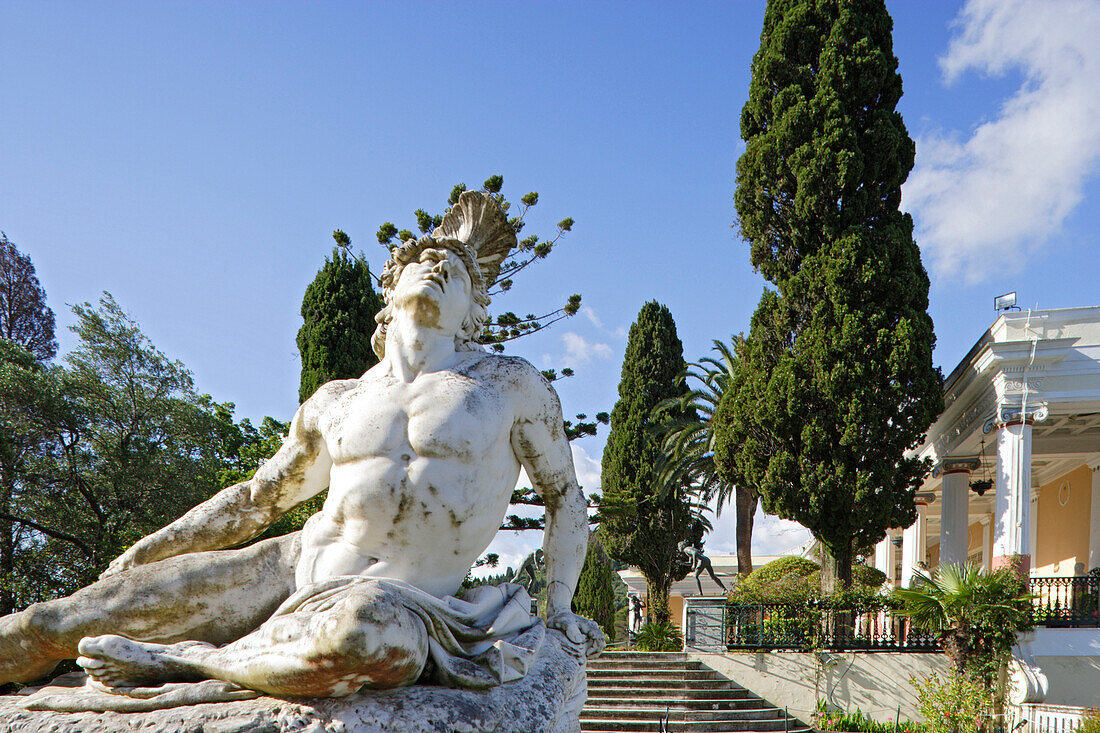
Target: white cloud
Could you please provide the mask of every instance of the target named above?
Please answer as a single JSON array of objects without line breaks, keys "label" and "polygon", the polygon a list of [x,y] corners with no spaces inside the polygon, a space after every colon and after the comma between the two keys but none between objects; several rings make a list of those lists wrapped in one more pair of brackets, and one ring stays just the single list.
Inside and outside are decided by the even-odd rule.
[{"label": "white cloud", "polygon": [[626,328],[620,327],[613,329],[609,329],[605,327],[602,321],[593,309],[589,306],[582,306],[581,311],[589,320],[597,328],[601,331],[606,334],[625,339],[627,335]]},{"label": "white cloud", "polygon": [[[752,542],[752,551],[755,556],[780,554],[809,541],[810,537],[809,530],[795,522],[764,514],[758,506],[754,520]],[[736,512],[732,504],[725,506],[720,516],[709,515],[714,529],[705,537],[705,552],[714,555],[736,555]]]},{"label": "white cloud", "polygon": [[593,309],[589,306],[582,306],[581,311],[596,327],[601,329],[603,328],[603,324]]},{"label": "white cloud", "polygon": [[607,359],[611,357],[613,352],[610,346],[604,343],[591,343],[579,334],[570,331],[562,334],[562,339],[566,352],[566,357],[575,364],[586,364],[594,358]]},{"label": "white cloud", "polygon": [[980,124],[967,139],[950,132],[927,135],[917,140],[917,165],[904,189],[905,205],[915,216],[919,244],[938,275],[977,283],[992,272],[1021,270],[1024,258],[1053,235],[1080,200],[1086,179],[1097,171],[1100,152],[1100,4],[1095,0],[970,0],[958,17],[959,31],[940,62],[948,83],[969,71],[996,75],[1019,69],[1024,82],[987,123]]}]

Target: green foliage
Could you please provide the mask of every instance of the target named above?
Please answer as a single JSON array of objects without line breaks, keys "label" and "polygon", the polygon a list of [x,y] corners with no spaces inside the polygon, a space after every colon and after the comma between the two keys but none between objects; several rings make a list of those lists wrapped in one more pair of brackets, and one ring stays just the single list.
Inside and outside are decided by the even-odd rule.
[{"label": "green foliage", "polygon": [[1075,733],[1100,733],[1100,710],[1091,710],[1083,719],[1075,730]]},{"label": "green foliage", "polygon": [[45,293],[37,278],[35,269],[29,257],[19,251],[4,232],[0,231],[0,338],[12,341],[28,351],[39,361],[51,360],[56,353],[55,318],[53,311],[46,305]]},{"label": "green foliage", "polygon": [[683,648],[682,636],[678,627],[670,621],[649,621],[641,626],[635,637],[635,648],[640,651],[660,652],[679,651]]},{"label": "green foliage", "polygon": [[829,709],[824,700],[818,702],[816,711],[813,715],[814,728],[820,731],[836,731],[858,733],[929,733],[925,724],[915,723],[910,721],[880,722],[866,715],[857,707],[854,712],[844,712]]},{"label": "green foliage", "polygon": [[616,602],[615,581],[617,577],[595,534],[590,534],[585,560],[577,585],[572,604],[574,612],[593,620],[600,626],[609,642],[615,640]]},{"label": "green foliage", "polygon": [[885,573],[877,568],[865,565],[853,565],[852,580],[854,584],[876,589],[881,587],[887,582],[887,577]]},{"label": "green foliage", "polygon": [[194,394],[190,372],[155,348],[107,293],[95,309],[87,303],[74,307],[78,347],[67,356],[65,366],[38,367],[8,350],[0,379],[0,422],[13,429],[8,438],[26,439],[23,460],[7,478],[13,501],[2,517],[15,528],[13,552],[22,582],[19,587],[6,586],[15,607],[69,592],[93,580],[108,562],[136,540],[170,522],[222,487],[219,480],[226,467],[226,418],[208,398]]},{"label": "green foliage", "polygon": [[740,580],[730,594],[730,601],[735,604],[776,603],[804,603],[819,596],[817,584],[811,579],[819,569],[818,564],[802,557],[782,557],[762,566]]},{"label": "green foliage", "polygon": [[909,589],[895,589],[893,595],[902,605],[901,613],[911,617],[915,626],[941,633],[944,649],[954,662],[957,676],[969,672],[991,689],[1001,665],[1007,664],[1018,633],[1032,628],[1031,597],[1027,592],[1026,581],[1008,568],[987,574],[971,563],[943,565],[932,577],[918,572],[915,581]]},{"label": "green foliage", "polygon": [[374,318],[382,306],[381,298],[372,288],[371,276],[366,263],[347,254],[350,238],[338,229],[333,237],[344,249],[336,248],[306,290],[301,307],[302,325],[297,336],[297,344],[301,357],[302,366],[298,401],[304,402],[322,385],[330,380],[357,378],[378,362],[370,343],[376,324]]},{"label": "green foliage", "polygon": [[987,691],[978,684],[965,676],[956,674],[945,678],[933,673],[922,679],[915,679],[911,681],[916,690],[919,709],[931,733],[977,733],[985,716],[989,714],[992,702]]},{"label": "green foliage", "polygon": [[756,494],[747,486],[733,486],[723,481],[715,463],[715,415],[728,386],[733,379],[735,358],[732,348],[715,339],[713,349],[720,357],[705,357],[690,365],[680,377],[685,384],[696,383],[681,396],[660,401],[655,409],[653,431],[660,441],[661,451],[658,456],[657,479],[662,492],[679,491],[686,486],[699,496],[702,503],[716,502],[718,513],[736,495],[737,526],[736,535],[739,573],[743,575],[752,572],[751,547],[752,526],[757,500]]},{"label": "green foliage", "polygon": [[766,9],[760,49],[754,58],[749,98],[742,112],[741,129],[747,148],[738,162],[736,205],[742,235],[750,243],[752,263],[777,289],[765,291],[751,322],[749,335],[735,341],[736,370],[716,417],[716,461],[725,482],[759,491],[766,512],[804,523],[835,560],[840,581],[848,582],[855,551],[881,541],[887,528],[910,525],[915,518],[913,496],[929,466],[908,455],[942,407],[941,377],[932,364],[933,328],[927,312],[929,283],[913,238],[911,217],[899,211],[902,184],[913,165],[914,147],[895,108],[902,92],[891,40],[892,22],[882,1],[855,4],[816,0],[771,0]]},{"label": "green foliage", "polygon": [[[685,390],[677,378],[684,368],[681,345],[671,313],[665,306],[652,301],[643,306],[629,333],[619,389],[619,398],[610,417],[611,427],[602,460],[599,539],[611,557],[639,568],[647,582],[649,621],[668,621],[668,593],[671,582],[684,577],[689,567],[686,557],[676,549],[680,541],[692,538],[700,525],[682,491],[661,491],[655,476],[660,447],[651,426],[660,416],[654,417],[654,407],[663,400],[682,396]],[[664,419],[672,419],[674,414],[666,413]]]},{"label": "green foliage", "polygon": [[765,603],[808,604],[812,602],[814,608],[831,608],[861,611],[879,610],[888,605],[893,605],[877,591],[882,586],[881,573],[865,566],[856,566],[852,586],[827,594],[822,594],[820,583],[820,565],[805,558],[791,556],[779,558],[757,569],[739,581],[728,597],[732,605],[740,605]]}]

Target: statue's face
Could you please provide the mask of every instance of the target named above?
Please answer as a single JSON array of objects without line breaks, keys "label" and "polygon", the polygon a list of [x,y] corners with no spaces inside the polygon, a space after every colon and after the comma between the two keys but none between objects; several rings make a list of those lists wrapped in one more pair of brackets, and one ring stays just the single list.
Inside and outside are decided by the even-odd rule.
[{"label": "statue's face", "polygon": [[452,251],[444,249],[425,249],[420,254],[419,259],[404,266],[393,292],[393,302],[398,309],[407,311],[419,324],[454,334],[459,333],[473,303],[471,279],[461,258]]}]

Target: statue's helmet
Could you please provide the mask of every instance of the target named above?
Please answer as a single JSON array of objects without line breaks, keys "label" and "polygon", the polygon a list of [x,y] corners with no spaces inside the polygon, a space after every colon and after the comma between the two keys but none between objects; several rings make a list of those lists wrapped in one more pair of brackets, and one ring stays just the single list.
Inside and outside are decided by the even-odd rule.
[{"label": "statue's helmet", "polygon": [[474,349],[473,341],[481,331],[488,317],[489,291],[499,274],[502,264],[517,243],[515,230],[496,200],[488,192],[466,191],[461,193],[456,203],[444,216],[439,226],[419,239],[411,238],[393,249],[380,278],[386,306],[375,316],[378,326],[372,338],[372,347],[380,359],[384,354],[386,326],[392,318],[392,294],[404,265],[417,260],[424,249],[445,249],[455,253],[463,261],[471,281],[471,315],[456,341],[456,349]]}]

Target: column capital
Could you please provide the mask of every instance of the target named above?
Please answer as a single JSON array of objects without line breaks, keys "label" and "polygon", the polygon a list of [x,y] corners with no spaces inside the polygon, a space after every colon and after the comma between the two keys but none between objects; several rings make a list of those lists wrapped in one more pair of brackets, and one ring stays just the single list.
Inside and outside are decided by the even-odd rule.
[{"label": "column capital", "polygon": [[980,458],[975,456],[968,457],[944,457],[933,470],[933,475],[954,473],[969,472],[979,469],[981,465]]},{"label": "column capital", "polygon": [[1001,428],[1012,425],[1023,424],[1031,424],[1045,421],[1050,414],[1047,402],[1041,402],[1032,405],[1014,404],[1003,404],[999,405],[995,415],[987,421],[983,428],[983,432],[987,434],[995,428]]}]

